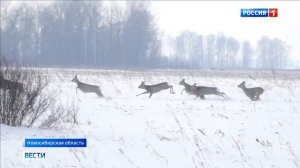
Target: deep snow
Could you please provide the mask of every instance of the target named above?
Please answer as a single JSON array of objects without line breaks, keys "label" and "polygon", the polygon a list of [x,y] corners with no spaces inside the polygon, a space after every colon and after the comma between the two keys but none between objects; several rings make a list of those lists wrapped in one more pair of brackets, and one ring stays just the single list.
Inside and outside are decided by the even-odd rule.
[{"label": "deep snow", "polygon": [[[276,72],[274,77],[272,72],[238,72],[190,71],[146,71],[142,72],[136,71],[83,70],[43,69],[44,73],[51,79],[49,90],[53,89],[59,92],[59,99],[61,103],[75,102],[79,108],[78,118],[80,124],[51,130],[35,128],[17,128],[1,125],[1,167],[75,167],[132,168],[136,167],[145,168],[194,168],[202,167],[213,168],[270,167],[287,168],[300,167],[300,138],[299,134],[300,122],[300,72]],[[23,148],[24,138],[87,138],[88,148]],[[185,93],[180,94],[183,87],[178,84],[184,77],[189,84],[196,83],[209,86],[216,86],[232,99],[226,101],[222,97],[208,96],[206,100],[197,99]],[[167,90],[154,95],[149,100],[148,95],[134,96],[145,91],[137,88],[143,79],[148,85],[166,81],[174,86],[175,95],[171,95]],[[99,98],[94,94],[75,93],[76,84],[70,81],[77,74],[80,81],[100,86],[104,95],[109,98]],[[266,91],[261,97],[262,101],[251,102],[237,86],[241,81],[246,81],[246,86],[262,86]],[[24,152],[46,152],[46,159],[24,159]]]}]

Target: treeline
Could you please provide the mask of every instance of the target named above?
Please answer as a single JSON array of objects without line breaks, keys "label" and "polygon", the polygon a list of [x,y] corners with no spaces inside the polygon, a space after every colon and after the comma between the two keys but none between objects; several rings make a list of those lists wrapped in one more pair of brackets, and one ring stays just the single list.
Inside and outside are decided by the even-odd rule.
[{"label": "treeline", "polygon": [[160,44],[152,15],[147,2],[126,2],[126,8],[119,5],[104,6],[101,1],[57,1],[46,5],[31,6],[32,2],[21,2],[14,10],[6,11],[5,6],[1,11],[4,20],[1,31],[1,38],[2,42],[1,49],[1,54],[7,57],[15,57],[23,62],[34,65],[65,66],[108,67],[150,67],[155,65],[160,56]]},{"label": "treeline", "polygon": [[260,69],[284,69],[287,64],[288,54],[289,48],[285,42],[277,38],[272,39],[266,36],[261,37],[257,43],[257,47],[252,46],[248,40],[241,43],[233,37],[228,37],[221,33],[216,35],[212,34],[205,36],[194,33],[195,32],[186,31],[181,33],[178,37],[169,40],[169,50],[168,54],[170,58],[169,61],[169,67],[176,68],[191,68],[195,69],[199,68],[210,69],[251,69],[255,68]]},{"label": "treeline", "polygon": [[278,39],[271,39],[267,37],[263,37],[258,42],[256,49],[247,41],[241,44],[235,39],[221,34],[204,36],[191,32],[184,32],[170,42],[167,48],[172,51],[168,54],[162,51],[162,41],[155,21],[155,17],[151,11],[150,6],[150,2],[130,1],[126,1],[121,5],[112,1],[108,5],[101,1],[54,1],[45,5],[32,5],[37,3],[23,1],[18,3],[13,10],[1,1],[1,55],[30,65],[39,66],[89,67],[104,68],[182,68],[205,69],[225,69],[248,68],[284,68],[288,57],[288,49],[286,43]]}]

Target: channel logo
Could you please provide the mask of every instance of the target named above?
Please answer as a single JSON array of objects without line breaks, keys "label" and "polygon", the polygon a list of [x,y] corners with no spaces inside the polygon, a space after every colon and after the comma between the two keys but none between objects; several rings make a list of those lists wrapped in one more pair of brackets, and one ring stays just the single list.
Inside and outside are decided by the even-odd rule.
[{"label": "channel logo", "polygon": [[278,8],[249,8],[245,9],[247,8],[242,8],[241,11],[241,17],[278,17]]}]

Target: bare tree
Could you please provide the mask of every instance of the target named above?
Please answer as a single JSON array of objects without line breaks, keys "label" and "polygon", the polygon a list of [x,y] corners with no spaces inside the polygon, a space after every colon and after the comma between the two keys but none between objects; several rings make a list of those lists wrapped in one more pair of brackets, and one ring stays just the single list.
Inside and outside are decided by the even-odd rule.
[{"label": "bare tree", "polygon": [[259,58],[257,60],[258,67],[266,69],[281,69],[285,67],[287,62],[288,54],[288,48],[287,43],[277,38],[273,39],[272,39],[266,36],[263,36],[258,42],[258,49],[257,47],[258,52],[258,56]]},{"label": "bare tree", "polygon": [[215,47],[216,39],[215,35],[211,34],[207,36],[205,42],[206,42],[205,45],[205,50],[206,48],[205,54],[205,58],[204,56],[206,64],[205,65],[206,68],[215,68]]},{"label": "bare tree", "polygon": [[72,102],[70,103],[65,104],[67,105],[60,104],[54,105],[56,106],[51,107],[51,112],[47,117],[45,120],[43,120],[39,127],[40,128],[48,129],[51,128],[55,128],[62,129],[60,128],[67,126],[64,124],[68,123],[72,125],[73,124],[78,124],[78,113],[79,109],[78,104],[74,103],[76,102]]},{"label": "bare tree", "polygon": [[0,123],[12,126],[23,126],[30,127],[46,112],[48,108],[52,106],[55,101],[53,94],[42,93],[48,84],[48,81],[42,75],[39,71],[32,69],[28,69],[19,67],[8,63],[0,56],[0,81],[1,85],[0,90]]},{"label": "bare tree", "polygon": [[242,67],[246,69],[247,69],[251,68],[252,64],[253,54],[254,51],[252,47],[250,42],[249,41],[245,41],[244,43],[243,41],[242,50]]}]

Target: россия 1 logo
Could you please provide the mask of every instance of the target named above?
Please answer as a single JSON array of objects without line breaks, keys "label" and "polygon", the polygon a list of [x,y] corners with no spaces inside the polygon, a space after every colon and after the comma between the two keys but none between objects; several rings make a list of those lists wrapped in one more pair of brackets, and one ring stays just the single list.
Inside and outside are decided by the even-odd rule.
[{"label": "\u0440\u043e\u0441\u0441\u0438\u044f 1 logo", "polygon": [[249,8],[245,9],[247,8],[242,8],[241,11],[241,17],[278,17],[278,8]]}]

